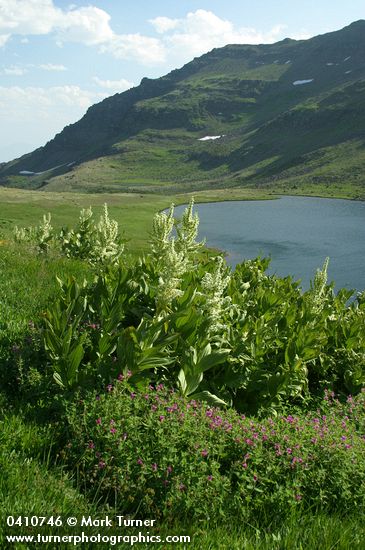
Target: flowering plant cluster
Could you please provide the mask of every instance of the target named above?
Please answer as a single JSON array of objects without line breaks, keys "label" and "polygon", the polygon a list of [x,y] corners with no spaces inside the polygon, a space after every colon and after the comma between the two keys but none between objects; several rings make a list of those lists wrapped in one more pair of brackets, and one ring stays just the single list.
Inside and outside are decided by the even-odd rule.
[{"label": "flowering plant cluster", "polygon": [[344,513],[365,505],[365,391],[341,404],[331,391],[327,391],[315,411],[305,413],[297,410],[262,420],[240,414],[232,410],[222,410],[194,400],[188,401],[161,385],[151,386],[135,391],[129,382],[132,373],[120,376],[99,395],[94,393],[71,407],[68,414],[70,434],[63,454],[72,466],[77,465],[80,477],[85,486],[114,505],[124,514],[152,515],[173,521],[186,519],[208,519],[213,523],[234,516],[236,521],[263,518],[284,518],[296,508]]},{"label": "flowering plant cluster", "polygon": [[[330,387],[339,393],[358,393],[365,384],[365,303],[361,296],[348,305],[351,292],[342,290],[335,294],[332,285],[327,284],[327,259],[322,269],[317,271],[311,289],[304,293],[290,277],[284,279],[265,274],[269,261],[260,259],[246,261],[230,270],[223,258],[203,257],[200,243],[196,242],[198,222],[191,203],[179,223],[174,221],[172,207],[169,213],[157,214],[154,220],[150,253],[131,265],[121,264],[102,271],[92,283],[80,285],[74,280],[62,282],[59,300],[45,313],[44,344],[58,384],[69,389],[95,384],[99,379],[107,383],[119,372],[132,371],[131,383],[137,385],[146,379],[153,384],[164,383],[179,389],[182,395],[216,404],[232,405],[241,412],[270,411],[279,410],[287,403],[299,403],[322,392],[324,388]],[[102,224],[107,234],[112,235],[115,227],[108,227],[106,209]],[[84,212],[83,220],[89,224],[90,215]]]},{"label": "flowering plant cluster", "polygon": [[53,228],[51,224],[51,214],[43,215],[42,222],[36,227],[31,226],[27,228],[18,228],[16,225],[13,233],[14,241],[20,243],[24,242],[27,243],[31,243],[35,245],[40,253],[44,254],[48,252],[52,244],[54,237],[54,232]]},{"label": "flowering plant cluster", "polygon": [[13,235],[15,242],[20,242],[30,243],[36,246],[40,253],[47,253],[52,248],[60,247],[63,254],[70,258],[78,258],[86,261],[93,265],[104,266],[116,265],[124,250],[124,243],[119,233],[118,223],[114,220],[110,219],[107,204],[103,204],[103,212],[98,222],[95,222],[93,212],[91,208],[81,210],[78,223],[74,229],[63,228],[58,235],[51,225],[51,214],[44,215],[43,220],[38,227],[21,228],[15,227]]},{"label": "flowering plant cluster", "polygon": [[96,224],[93,218],[93,213],[91,208],[81,210],[78,225],[72,230],[62,229],[59,238],[62,251],[69,257],[73,257],[83,259],[92,264],[101,265],[113,265],[117,264],[124,250],[124,244],[119,234],[119,230],[118,223],[114,220],[110,220],[107,204],[104,204],[102,215]]}]

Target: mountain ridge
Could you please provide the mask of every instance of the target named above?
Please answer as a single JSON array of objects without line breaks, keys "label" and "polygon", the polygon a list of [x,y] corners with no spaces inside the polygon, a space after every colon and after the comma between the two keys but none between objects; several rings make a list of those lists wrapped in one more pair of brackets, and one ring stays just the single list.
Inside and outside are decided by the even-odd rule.
[{"label": "mountain ridge", "polygon": [[[365,161],[362,149],[365,137],[365,20],[359,20],[342,29],[304,40],[285,39],[274,44],[248,45],[235,44],[217,48],[157,79],[143,78],[139,86],[107,98],[89,108],[79,121],[66,127],[44,146],[15,160],[0,165],[0,184],[10,186],[56,190],[129,190],[170,185],[184,185],[195,180],[198,186],[220,181],[229,184],[261,184],[266,178],[276,185],[279,174],[300,165],[299,176],[308,168],[307,155],[318,155],[313,177],[318,178],[318,170],[332,169],[328,161],[332,147],[346,148],[356,166]],[[338,179],[353,177],[345,164],[336,168]],[[356,176],[354,184],[362,186],[365,180]],[[200,140],[210,136],[222,136],[216,139]]]}]

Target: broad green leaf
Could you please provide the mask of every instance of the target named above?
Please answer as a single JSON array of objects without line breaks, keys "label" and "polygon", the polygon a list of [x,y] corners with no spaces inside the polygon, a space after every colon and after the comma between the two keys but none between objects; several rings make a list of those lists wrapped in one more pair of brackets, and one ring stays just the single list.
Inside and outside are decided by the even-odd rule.
[{"label": "broad green leaf", "polygon": [[221,350],[223,351],[214,352],[206,355],[199,361],[197,366],[200,372],[204,372],[209,369],[220,364],[224,363],[227,358],[229,354],[229,350]]},{"label": "broad green leaf", "polygon": [[193,399],[203,401],[209,404],[209,405],[218,407],[221,406],[228,406],[228,403],[226,402],[222,399],[206,390],[204,390],[204,391],[196,393],[192,395],[189,395],[189,399],[191,400]]}]

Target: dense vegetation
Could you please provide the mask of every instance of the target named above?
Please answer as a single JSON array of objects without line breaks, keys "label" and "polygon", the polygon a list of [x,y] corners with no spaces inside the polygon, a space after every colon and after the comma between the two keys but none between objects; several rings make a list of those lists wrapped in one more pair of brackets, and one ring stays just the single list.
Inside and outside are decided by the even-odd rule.
[{"label": "dense vegetation", "polygon": [[[265,273],[269,261],[260,258],[242,263],[232,273],[221,256],[210,255],[197,239],[198,220],[191,203],[180,221],[173,218],[173,208],[154,217],[149,251],[138,259],[130,257],[106,206],[98,221],[90,208],[81,212],[79,221],[72,229],[53,230],[51,217],[46,215],[38,227],[14,230],[15,243],[3,243],[0,268],[2,273],[0,343],[1,419],[1,513],[49,513],[50,508],[59,514],[112,512],[159,519],[160,529],[187,529],[198,548],[282,547],[299,545],[305,529],[312,533],[306,542],[315,549],[315,537],[321,532],[321,547],[363,547],[364,470],[365,302],[363,293],[353,297],[345,289],[336,294],[326,278],[327,260],[314,276],[311,289],[303,293],[290,277],[282,279]],[[230,541],[220,526],[233,520],[238,526]],[[216,531],[217,540],[211,540],[205,529]]]}]

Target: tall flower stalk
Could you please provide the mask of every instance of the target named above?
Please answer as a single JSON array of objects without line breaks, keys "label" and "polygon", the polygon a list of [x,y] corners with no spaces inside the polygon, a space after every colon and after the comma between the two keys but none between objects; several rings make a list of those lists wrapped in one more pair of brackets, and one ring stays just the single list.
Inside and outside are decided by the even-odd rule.
[{"label": "tall flower stalk", "polygon": [[50,243],[53,237],[53,228],[51,224],[51,215],[49,212],[48,215],[43,215],[43,220],[37,229],[37,244],[38,248],[41,253],[47,253],[50,247]]},{"label": "tall flower stalk", "polygon": [[103,213],[100,218],[99,222],[96,227],[95,240],[93,251],[94,262],[105,264],[116,264],[118,261],[124,249],[124,246],[119,235],[119,229],[117,221],[110,219],[106,202],[103,207]]},{"label": "tall flower stalk", "polygon": [[224,261],[222,257],[217,257],[215,260],[215,266],[212,273],[206,272],[201,282],[203,302],[201,309],[204,316],[208,324],[208,331],[209,335],[217,334],[225,325],[221,322],[225,309],[230,305],[231,301],[229,297],[224,295],[230,280],[230,276],[227,271],[227,269],[224,265]]},{"label": "tall flower stalk", "polygon": [[160,263],[163,259],[169,247],[171,240],[171,236],[174,226],[174,206],[172,203],[168,214],[162,212],[156,213],[153,219],[152,233],[150,241],[153,260]]},{"label": "tall flower stalk", "polygon": [[[199,249],[203,246],[203,243],[196,242],[198,231],[199,220],[198,215],[193,213],[194,201],[192,198],[189,205],[185,210],[181,220],[178,224],[174,218],[174,205],[172,204],[168,213],[157,213],[154,218],[150,243],[151,247],[152,256],[158,276],[158,285],[155,298],[157,311],[161,313],[169,310],[174,299],[182,294],[180,287],[182,277],[192,265],[194,261],[194,256]],[[174,228],[176,228],[176,236],[173,235]]]},{"label": "tall flower stalk", "polygon": [[327,271],[329,262],[329,258],[327,257],[324,262],[322,269],[317,269],[311,288],[308,294],[310,304],[314,313],[320,312],[323,308],[325,304],[326,294],[326,289],[328,276]]},{"label": "tall flower stalk", "polygon": [[181,223],[176,227],[177,237],[176,248],[183,253],[186,261],[188,262],[192,262],[194,254],[200,250],[205,243],[205,241],[199,242],[196,241],[198,233],[199,223],[199,217],[197,213],[193,213],[194,203],[194,198],[191,198],[189,205],[184,211],[182,216]]}]

